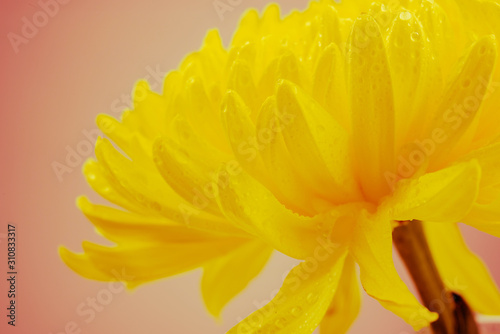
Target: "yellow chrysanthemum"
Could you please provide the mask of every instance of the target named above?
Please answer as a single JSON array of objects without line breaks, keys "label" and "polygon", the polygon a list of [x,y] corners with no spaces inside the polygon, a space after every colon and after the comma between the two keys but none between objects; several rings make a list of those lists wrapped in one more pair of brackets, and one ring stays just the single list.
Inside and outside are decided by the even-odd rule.
[{"label": "yellow chrysanthemum", "polygon": [[120,149],[106,139],[99,139],[95,148],[97,160],[87,161],[83,171],[95,192],[124,210],[93,204],[81,197],[77,204],[102,235],[117,244],[111,248],[84,242],[84,253],[76,254],[61,247],[60,254],[69,267],[88,279],[124,281],[129,287],[203,267],[202,292],[207,308],[214,316],[262,270],[273,249],[304,261],[290,272],[277,296],[269,304],[240,323],[229,333],[312,333],[319,324],[322,334],[346,332],[359,310],[356,264],[360,267],[360,280],[367,293],[418,330],[439,317],[420,304],[396,273],[392,258],[392,230],[399,225],[422,223],[431,253],[446,287],[464,298],[473,310],[484,314],[500,314],[500,295],[485,266],[466,248],[456,223],[463,222],[500,238],[500,69],[496,66],[500,31],[500,3],[496,0],[439,0],[347,1],[340,3],[326,0],[311,3],[309,9],[280,18],[279,7],[271,4],[261,17],[254,9],[246,13],[228,48],[223,47],[217,31],[210,31],[201,50],[186,57],[179,69],[167,74],[162,94],[151,92],[146,82],[136,84],[133,110],[123,112],[121,122],[103,114],[98,117],[99,127]]}]

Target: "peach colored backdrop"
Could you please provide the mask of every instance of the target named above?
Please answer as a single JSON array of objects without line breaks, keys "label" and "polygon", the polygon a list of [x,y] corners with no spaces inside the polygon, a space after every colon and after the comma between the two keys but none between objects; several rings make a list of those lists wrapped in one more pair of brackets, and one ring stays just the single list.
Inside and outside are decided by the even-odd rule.
[{"label": "peach colored backdrop", "polygon": [[[52,169],[53,162],[65,163],[67,149],[80,150],[82,160],[91,155],[83,131],[94,131],[94,117],[99,113],[117,114],[124,106],[135,81],[157,70],[164,72],[177,66],[185,54],[199,47],[207,29],[217,26],[227,44],[240,16],[247,7],[264,8],[266,1],[234,0],[220,0],[225,3],[241,3],[220,17],[214,8],[214,0],[153,1],[103,0],[67,0],[57,8],[45,6],[50,0],[0,0],[1,100],[0,251],[0,333],[42,334],[79,333],[91,334],[114,333],[128,334],[203,333],[224,333],[242,318],[264,303],[281,283],[283,275],[295,261],[276,254],[263,274],[225,310],[222,324],[215,323],[204,309],[199,290],[199,271],[147,285],[130,294],[111,288],[107,284],[85,280],[67,269],[57,256],[57,247],[62,244],[79,251],[81,240],[101,241],[75,206],[75,196],[85,193],[96,199],[80,173],[81,162],[76,158],[72,172],[63,174],[60,181]],[[6,325],[6,247],[5,236],[8,222],[15,223],[18,231],[18,315],[16,328]],[[411,332],[408,326],[365,295],[363,310],[351,333],[373,333],[402,334]],[[500,283],[500,241],[467,228],[467,238],[472,248],[487,261],[496,280]],[[99,297],[107,299],[106,304],[92,314],[86,300]],[[306,0],[281,1],[284,11],[307,6]],[[159,89],[161,84],[150,75],[153,87]],[[73,331],[73,321],[80,331]],[[30,22],[38,25],[30,28]]]}]

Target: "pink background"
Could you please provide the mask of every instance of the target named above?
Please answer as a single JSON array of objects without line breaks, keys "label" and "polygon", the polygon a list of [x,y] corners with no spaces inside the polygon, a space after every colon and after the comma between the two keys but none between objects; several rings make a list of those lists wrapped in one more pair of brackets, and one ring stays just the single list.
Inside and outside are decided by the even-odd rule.
[{"label": "pink background", "polygon": [[[244,0],[221,20],[213,6],[213,0],[158,1],[101,0],[73,0],[61,7],[16,54],[7,37],[9,31],[20,35],[24,17],[31,21],[34,15],[41,10],[37,0],[2,0],[0,11],[1,93],[1,151],[0,248],[0,333],[65,333],[65,326],[72,321],[86,334],[115,333],[129,334],[144,333],[223,333],[269,298],[273,291],[280,286],[283,274],[296,262],[276,254],[262,275],[225,310],[222,324],[216,324],[204,309],[199,290],[200,270],[145,286],[132,293],[120,292],[112,295],[113,299],[88,323],[76,313],[77,308],[89,298],[104,294],[108,284],[84,280],[65,267],[57,255],[57,247],[62,244],[79,251],[81,240],[101,241],[75,205],[75,197],[85,193],[96,199],[81,174],[81,163],[59,181],[50,165],[55,161],[64,163],[67,146],[75,149],[85,141],[83,130],[90,131],[96,128],[94,120],[98,113],[117,115],[112,104],[124,94],[129,94],[135,81],[148,75],[147,67],[154,69],[158,66],[164,72],[177,66],[185,54],[199,47],[208,28],[219,27],[226,45],[241,14],[250,6],[262,9],[267,1]],[[17,225],[18,241],[18,315],[16,328],[6,326],[6,251],[5,236],[8,221]],[[412,331],[401,321],[365,295],[363,310],[350,333],[372,333],[404,334]],[[468,228],[467,238],[472,248],[488,262],[495,280],[500,283],[500,241]],[[294,7],[305,8],[307,1],[281,1],[284,12]]]}]

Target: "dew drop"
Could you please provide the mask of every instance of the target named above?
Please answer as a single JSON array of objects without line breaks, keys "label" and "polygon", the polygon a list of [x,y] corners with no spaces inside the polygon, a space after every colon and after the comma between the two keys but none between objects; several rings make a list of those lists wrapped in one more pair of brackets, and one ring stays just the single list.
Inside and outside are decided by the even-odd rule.
[{"label": "dew drop", "polygon": [[301,307],[295,307],[291,310],[291,314],[295,317],[301,316],[300,315],[302,311]]},{"label": "dew drop", "polygon": [[317,296],[316,294],[311,292],[307,295],[306,299],[308,303],[313,303],[317,300]]},{"label": "dew drop", "polygon": [[410,37],[411,37],[411,40],[415,42],[419,40],[420,40],[420,34],[417,32],[413,32]]},{"label": "dew drop", "polygon": [[280,329],[283,329],[285,326],[285,320],[284,318],[280,318],[275,321],[275,326]]},{"label": "dew drop", "polygon": [[412,18],[412,14],[409,12],[401,12],[399,16],[401,20],[410,20]]}]

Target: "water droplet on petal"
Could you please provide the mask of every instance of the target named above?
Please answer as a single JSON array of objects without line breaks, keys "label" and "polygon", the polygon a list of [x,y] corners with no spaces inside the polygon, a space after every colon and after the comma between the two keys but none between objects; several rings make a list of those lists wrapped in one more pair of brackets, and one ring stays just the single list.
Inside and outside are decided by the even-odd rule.
[{"label": "water droplet on petal", "polygon": [[292,315],[295,317],[296,317],[300,316],[302,312],[302,308],[300,307],[294,307],[291,311]]},{"label": "water droplet on petal", "polygon": [[399,17],[400,17],[401,20],[410,20],[412,18],[412,14],[409,12],[401,12]]},{"label": "water droplet on petal", "polygon": [[311,292],[307,295],[306,299],[308,303],[313,303],[317,300],[317,296],[316,294]]},{"label": "water droplet on petal", "polygon": [[280,329],[283,329],[285,326],[285,320],[284,318],[280,318],[275,321],[275,326]]}]

